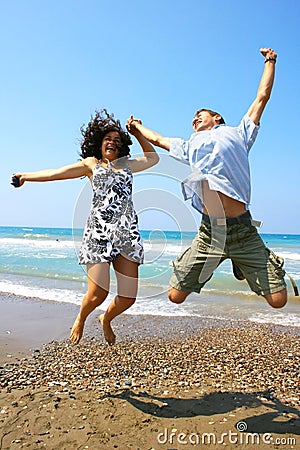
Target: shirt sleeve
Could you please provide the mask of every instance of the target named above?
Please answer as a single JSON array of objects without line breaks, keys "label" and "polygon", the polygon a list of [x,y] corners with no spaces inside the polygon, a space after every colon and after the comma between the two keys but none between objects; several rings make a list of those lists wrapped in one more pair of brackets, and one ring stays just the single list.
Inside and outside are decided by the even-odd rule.
[{"label": "shirt sleeve", "polygon": [[245,115],[242,119],[240,124],[238,127],[239,132],[242,136],[249,152],[256,139],[258,132],[260,127],[254,123],[248,115]]},{"label": "shirt sleeve", "polygon": [[171,138],[170,141],[170,146],[169,155],[180,161],[184,163],[189,164],[189,145],[188,141],[184,141],[183,139],[179,138]]}]

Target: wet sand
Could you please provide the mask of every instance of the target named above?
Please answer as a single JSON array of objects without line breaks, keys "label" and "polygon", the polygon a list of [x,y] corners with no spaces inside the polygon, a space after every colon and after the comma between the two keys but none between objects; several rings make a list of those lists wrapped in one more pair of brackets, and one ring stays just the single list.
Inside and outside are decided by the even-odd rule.
[{"label": "wet sand", "polygon": [[100,310],[92,314],[88,320],[84,337],[78,346],[69,345],[68,336],[79,306],[1,295],[1,340],[0,449],[34,448],[63,449],[130,449],[140,450],[212,448],[267,449],[296,449],[300,445],[299,382],[300,349],[299,329],[261,325],[247,322],[209,320],[197,317],[121,316],[114,321],[114,329],[117,335],[117,343],[111,347],[104,342],[97,318]]},{"label": "wet sand", "polygon": [[21,297],[10,294],[0,294],[0,362],[7,361],[28,354],[33,350],[50,341],[63,339],[69,337],[69,330],[72,325],[78,311],[79,307],[73,304],[44,301],[32,298]]}]

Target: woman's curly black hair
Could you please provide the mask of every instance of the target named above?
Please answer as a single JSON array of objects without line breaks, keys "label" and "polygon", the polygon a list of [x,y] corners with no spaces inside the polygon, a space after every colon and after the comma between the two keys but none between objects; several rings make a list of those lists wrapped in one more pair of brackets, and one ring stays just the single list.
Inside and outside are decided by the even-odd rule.
[{"label": "woman's curly black hair", "polygon": [[80,129],[83,138],[80,144],[81,151],[80,156],[84,159],[88,157],[94,157],[101,161],[102,157],[101,148],[104,136],[109,132],[116,131],[119,133],[122,145],[119,149],[118,157],[120,158],[129,155],[130,151],[129,145],[132,145],[132,141],[128,132],[124,131],[122,128],[119,120],[115,120],[113,114],[108,114],[107,110],[105,109],[98,111],[96,109],[95,115],[90,121],[87,126],[83,125]]}]

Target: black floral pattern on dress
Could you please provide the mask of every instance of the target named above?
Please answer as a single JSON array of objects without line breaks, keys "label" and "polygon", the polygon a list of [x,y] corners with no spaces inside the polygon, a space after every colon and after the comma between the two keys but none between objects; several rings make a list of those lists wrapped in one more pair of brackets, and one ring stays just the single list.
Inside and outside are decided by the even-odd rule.
[{"label": "black floral pattern on dress", "polygon": [[79,264],[93,264],[101,262],[110,262],[118,256],[122,254],[139,263],[143,263],[144,257],[144,250],[138,226],[138,218],[133,206],[132,197],[132,185],[133,177],[129,167],[125,167],[121,170],[116,171],[112,169],[111,165],[107,168],[99,163],[95,166],[92,180],[93,196],[91,210],[86,223],[81,247],[79,255]]}]

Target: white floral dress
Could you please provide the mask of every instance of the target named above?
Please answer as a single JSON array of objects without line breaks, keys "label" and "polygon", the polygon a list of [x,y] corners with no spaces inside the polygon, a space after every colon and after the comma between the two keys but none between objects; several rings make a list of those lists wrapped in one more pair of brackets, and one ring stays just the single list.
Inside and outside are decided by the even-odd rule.
[{"label": "white floral dress", "polygon": [[143,263],[144,257],[144,253],[143,246],[138,226],[138,218],[133,206],[132,195],[132,187],[133,177],[130,169],[127,164],[120,170],[115,170],[110,162],[107,168],[99,162],[95,166],[91,180],[93,191],[92,207],[85,228],[82,243],[79,254],[79,264],[92,264],[112,261],[121,254],[138,263]]}]

